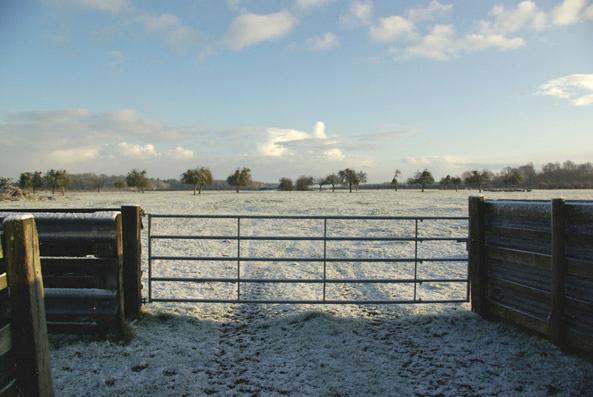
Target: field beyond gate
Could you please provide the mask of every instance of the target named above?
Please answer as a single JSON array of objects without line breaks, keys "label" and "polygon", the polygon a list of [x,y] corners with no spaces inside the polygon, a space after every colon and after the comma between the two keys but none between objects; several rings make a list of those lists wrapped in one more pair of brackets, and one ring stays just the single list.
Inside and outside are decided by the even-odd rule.
[{"label": "field beyond gate", "polygon": [[[333,304],[458,303],[470,301],[465,249],[468,218],[459,216],[334,216],[246,215],[192,215],[148,214],[148,301],[157,302],[260,303]],[[311,285],[318,286],[304,298],[253,297],[243,292],[256,284]],[[175,291],[174,283],[213,285],[233,285],[223,297],[205,294],[199,297],[164,296],[163,291]],[[387,297],[363,296],[356,299],[330,297],[329,286],[340,288],[356,286],[381,285],[385,293],[385,287],[396,287]],[[275,269],[268,264],[266,271],[250,272],[246,268],[263,263],[272,264],[284,263],[293,267],[306,266],[305,277],[283,277],[257,276]],[[359,267],[369,264],[386,265],[391,268],[381,277],[350,277],[339,269],[344,266]],[[421,297],[419,287],[433,285],[449,287],[453,284],[463,285],[464,289],[455,296]],[[226,269],[226,276],[206,274],[198,268],[205,263],[210,265],[217,274],[217,263]],[[460,264],[464,268],[454,278],[447,272],[445,264]],[[344,224],[358,223],[355,235],[343,235]],[[453,245],[453,248],[420,250],[422,244]],[[202,242],[222,242],[225,247],[222,253],[214,247],[198,244]],[[197,253],[194,255],[166,255],[163,250]],[[155,293],[155,286],[166,283],[173,288],[163,288]],[[199,262],[195,267],[180,266],[182,262]],[[160,233],[164,225],[175,233]],[[289,247],[269,246],[270,243],[283,243]],[[266,228],[274,233],[254,234]],[[167,272],[167,265],[179,267],[175,270]],[[212,222],[224,223],[213,227]],[[306,243],[301,247],[294,247],[300,243]],[[444,272],[434,268],[442,266]]]}]

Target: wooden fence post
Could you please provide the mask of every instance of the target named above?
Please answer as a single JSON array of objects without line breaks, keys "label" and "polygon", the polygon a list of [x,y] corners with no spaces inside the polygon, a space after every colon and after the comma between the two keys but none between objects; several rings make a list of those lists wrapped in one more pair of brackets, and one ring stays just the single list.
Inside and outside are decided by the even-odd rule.
[{"label": "wooden fence post", "polygon": [[564,324],[563,320],[564,308],[565,278],[566,271],[565,256],[565,205],[563,199],[553,199],[551,202],[551,302],[550,325],[550,336],[553,343],[560,346],[564,343]]},{"label": "wooden fence post", "polygon": [[471,293],[471,306],[472,310],[484,318],[488,318],[488,273],[487,264],[485,260],[485,238],[484,215],[484,196],[473,196],[469,198],[469,215],[470,219],[469,232],[469,274]]},{"label": "wooden fence post", "polygon": [[15,354],[17,384],[25,396],[53,396],[53,388],[50,363],[46,320],[44,303],[43,286],[40,263],[38,235],[33,215],[10,216],[4,220],[4,230],[5,238],[8,282],[10,288],[12,341]]},{"label": "wooden fence post", "polygon": [[123,268],[124,288],[125,312],[127,317],[132,317],[138,314],[142,305],[141,282],[141,207],[136,205],[131,205],[122,207],[123,253],[124,270]]}]

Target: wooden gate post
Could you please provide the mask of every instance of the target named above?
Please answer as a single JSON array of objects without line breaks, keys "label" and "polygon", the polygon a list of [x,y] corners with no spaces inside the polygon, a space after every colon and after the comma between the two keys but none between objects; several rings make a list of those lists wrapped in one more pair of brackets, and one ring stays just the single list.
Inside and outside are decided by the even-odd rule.
[{"label": "wooden gate post", "polygon": [[51,372],[44,301],[44,294],[39,252],[39,242],[36,226],[32,215],[10,216],[3,221],[4,228],[8,279],[10,289],[12,342],[15,355],[17,384],[25,396],[34,396],[49,397],[53,396],[53,386]]},{"label": "wooden gate post", "polygon": [[485,258],[485,238],[484,215],[484,196],[473,196],[469,198],[469,255],[469,274],[471,293],[471,309],[485,319],[488,317],[488,273],[487,264]]},{"label": "wooden gate post", "polygon": [[550,325],[550,336],[553,343],[559,346],[563,344],[564,338],[564,324],[563,320],[564,308],[565,280],[566,271],[565,256],[565,205],[563,199],[553,199],[551,202],[551,302]]},{"label": "wooden gate post", "polygon": [[136,205],[131,205],[127,206],[122,206],[122,222],[123,244],[123,259],[124,267],[123,271],[124,287],[125,312],[127,317],[134,317],[139,313],[142,302],[141,287],[142,289],[141,278],[141,207]]}]

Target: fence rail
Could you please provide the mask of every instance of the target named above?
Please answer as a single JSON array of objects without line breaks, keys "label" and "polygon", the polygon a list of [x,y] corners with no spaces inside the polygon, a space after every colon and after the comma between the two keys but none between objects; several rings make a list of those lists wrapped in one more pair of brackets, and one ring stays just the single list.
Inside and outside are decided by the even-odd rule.
[{"label": "fence rail", "polygon": [[[456,303],[469,301],[469,285],[468,278],[453,278],[449,277],[418,278],[418,265],[427,262],[452,262],[467,263],[467,256],[451,257],[421,257],[418,253],[418,243],[432,241],[466,244],[469,239],[465,236],[419,236],[419,224],[424,221],[458,221],[467,222],[469,218],[462,216],[340,216],[292,215],[252,215],[148,214],[148,302],[197,302],[220,303],[267,303],[320,304],[373,304]],[[341,300],[327,299],[326,288],[327,284],[406,284],[413,285],[413,299]],[[412,278],[327,278],[327,263],[414,263],[414,273]],[[413,237],[391,236],[328,236],[328,224],[333,221],[413,221]],[[338,257],[328,256],[328,243],[335,242],[409,242],[414,243],[414,255],[410,257]],[[154,261],[236,262],[236,277],[162,277],[153,275]],[[270,262],[306,262],[322,264],[322,277],[310,279],[288,278],[258,278],[241,276],[241,265],[246,262]],[[235,299],[166,297],[153,296],[153,284],[158,282],[211,283],[235,283],[237,287]],[[182,255],[166,255],[154,254],[154,240],[224,240],[237,242],[236,256],[226,256],[204,255],[200,256]],[[241,234],[242,220],[304,220],[321,221],[322,236],[262,236]],[[236,221],[236,234],[206,235],[180,234],[153,234],[154,219],[184,220],[193,219],[224,219]],[[245,299],[241,294],[241,285],[252,283],[322,284],[321,299]],[[246,256],[241,253],[241,241],[306,241],[323,243],[323,254],[319,256],[292,257],[282,256]],[[466,293],[463,298],[457,299],[423,300],[418,297],[417,287],[424,283],[466,283]]]}]

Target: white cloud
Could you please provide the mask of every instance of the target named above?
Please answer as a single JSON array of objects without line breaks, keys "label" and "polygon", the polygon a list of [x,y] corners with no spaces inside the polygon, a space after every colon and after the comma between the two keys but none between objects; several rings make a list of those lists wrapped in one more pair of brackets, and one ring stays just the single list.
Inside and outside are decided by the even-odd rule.
[{"label": "white cloud", "polygon": [[329,4],[329,3],[334,0],[296,0],[295,5],[297,8],[302,9],[308,9],[323,6]]},{"label": "white cloud", "polygon": [[371,26],[369,30],[369,34],[375,41],[393,42],[405,37],[411,36],[414,32],[414,23],[400,16],[390,16],[388,17],[380,18],[378,24]]},{"label": "white cloud", "polygon": [[438,60],[444,60],[450,58],[448,57],[458,51],[458,46],[455,35],[455,31],[452,25],[438,25],[433,28],[431,32],[425,36],[416,44],[411,46],[406,49],[406,54],[412,56],[416,56]]},{"label": "white cloud", "polygon": [[243,14],[235,18],[230,27],[226,35],[225,41],[228,47],[235,50],[240,50],[245,48],[265,41],[276,40],[286,36],[297,25],[297,19],[289,12],[285,10],[275,13],[262,15],[250,13]]},{"label": "white cloud", "polygon": [[92,160],[97,158],[99,154],[99,147],[76,147],[74,148],[60,149],[52,150],[47,154],[47,158],[51,161],[66,165],[87,161]]},{"label": "white cloud", "polygon": [[573,24],[579,21],[581,16],[581,12],[585,6],[585,0],[565,0],[557,6],[550,12],[551,18],[554,24],[559,25],[568,25]]},{"label": "white cloud", "polygon": [[307,39],[305,43],[308,48],[315,51],[322,51],[338,47],[340,43],[338,38],[335,34],[330,32],[323,33],[323,35]]},{"label": "white cloud", "polygon": [[586,10],[584,14],[585,14],[585,18],[588,19],[593,20],[593,4],[591,4]]},{"label": "white cloud", "polygon": [[185,160],[190,159],[194,157],[194,153],[192,150],[184,148],[182,146],[178,146],[173,149],[169,151],[166,152],[166,156],[179,160]]},{"label": "white cloud", "polygon": [[[176,175],[178,170],[172,170],[175,164],[191,158],[194,154],[183,144],[190,135],[199,136],[199,132],[189,131],[165,125],[159,122],[143,119],[134,109],[123,109],[102,113],[92,112],[87,109],[66,109],[62,110],[27,112],[0,115],[0,169],[16,174],[24,170],[63,167],[72,172],[92,171],[99,172],[124,172],[126,168],[142,166],[155,172]],[[22,154],[26,147],[26,157]]]},{"label": "white cloud", "polygon": [[326,134],[325,125],[322,121],[317,121],[314,126],[312,133],[292,129],[266,128],[267,138],[257,146],[260,154],[267,157],[288,157],[315,158],[321,156],[329,160],[343,160],[345,156],[341,149],[337,147],[338,141],[335,137],[330,137]]},{"label": "white cloud", "polygon": [[155,146],[152,144],[147,144],[143,145],[137,144],[130,144],[126,142],[121,142],[116,146],[121,154],[130,157],[134,158],[145,159],[157,157],[161,155],[161,153],[157,152]]},{"label": "white cloud", "polygon": [[505,34],[517,32],[527,26],[532,26],[540,28],[545,24],[546,17],[544,13],[539,10],[536,4],[531,1],[521,1],[515,8],[507,9],[501,5],[494,6],[490,12],[493,19],[492,21],[480,21],[480,31],[485,34]]},{"label": "white cloud", "polygon": [[537,94],[551,96],[571,101],[572,104],[576,106],[583,106],[593,104],[593,74],[572,74],[548,81],[539,87]]},{"label": "white cloud", "polygon": [[60,6],[75,6],[92,9],[99,11],[105,12],[116,13],[120,11],[129,6],[128,0],[49,0],[49,2]]},{"label": "white cloud", "polygon": [[348,12],[340,17],[341,24],[347,27],[355,27],[369,25],[371,22],[373,14],[373,0],[353,0],[349,8]]},{"label": "white cloud", "polygon": [[468,52],[476,51],[491,48],[495,48],[502,51],[516,49],[524,46],[525,42],[522,38],[518,37],[511,38],[501,35],[468,34],[461,41],[461,49]]},{"label": "white cloud", "polygon": [[324,155],[327,159],[336,161],[340,161],[344,159],[346,157],[345,156],[342,151],[338,148],[333,148],[324,151]]},{"label": "white cloud", "polygon": [[313,132],[313,136],[317,139],[321,139],[323,140],[328,139],[328,138],[325,132],[325,125],[326,124],[321,121],[317,121],[314,126]]},{"label": "white cloud", "polygon": [[304,140],[310,138],[310,135],[305,132],[292,129],[267,128],[268,139],[264,142],[260,143],[258,147],[260,153],[265,156],[280,157],[287,153],[288,149],[282,144],[284,143]]},{"label": "white cloud", "polygon": [[441,17],[446,15],[453,9],[453,5],[449,4],[443,4],[436,0],[432,0],[427,6],[421,6],[410,9],[407,13],[408,19],[414,22],[417,22],[426,20],[430,20]]},{"label": "white cloud", "polygon": [[395,58],[404,59],[420,57],[438,60],[446,60],[460,54],[492,49],[503,51],[513,50],[526,46],[526,41],[520,34],[527,29],[538,31],[553,25],[567,25],[576,23],[588,18],[593,19],[593,4],[586,8],[586,0],[565,0],[547,12],[539,8],[534,1],[526,0],[520,2],[509,8],[498,4],[491,9],[487,20],[479,20],[474,28],[462,34],[457,33],[454,24],[437,24],[431,27],[429,31],[421,35],[417,33],[427,26],[421,22],[445,16],[452,9],[452,5],[446,5],[434,0],[426,6],[412,8],[403,13],[407,17],[395,16],[382,18],[370,27],[369,34],[375,41],[396,42],[405,39],[407,44],[389,49]]},{"label": "white cloud", "polygon": [[413,57],[421,57],[438,60],[446,60],[459,53],[479,51],[489,48],[494,48],[500,50],[512,50],[524,46],[526,42],[521,38],[510,38],[502,35],[494,34],[487,35],[481,34],[469,34],[462,37],[458,37],[452,25],[436,25],[430,33],[425,36],[417,43],[405,49],[405,55]]},{"label": "white cloud", "polygon": [[403,158],[402,161],[406,164],[422,168],[427,167],[432,167],[452,169],[465,166],[467,163],[465,160],[457,156],[447,155],[439,155],[435,156],[411,156]]},{"label": "white cloud", "polygon": [[202,38],[200,33],[195,29],[186,25],[178,16],[169,13],[156,15],[146,14],[140,17],[140,19],[146,31],[150,33],[156,33],[163,34],[166,38],[170,47],[176,50],[182,50],[188,48],[190,48],[202,43]]}]

